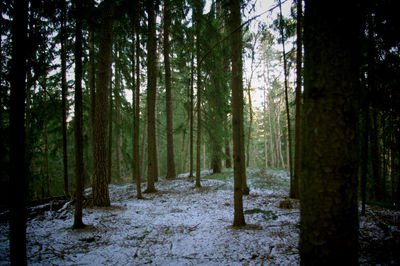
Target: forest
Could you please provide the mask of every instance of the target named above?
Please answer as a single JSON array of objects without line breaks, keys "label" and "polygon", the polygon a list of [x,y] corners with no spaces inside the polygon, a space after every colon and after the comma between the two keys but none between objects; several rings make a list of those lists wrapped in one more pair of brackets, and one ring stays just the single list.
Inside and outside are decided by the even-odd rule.
[{"label": "forest", "polygon": [[1,0],[0,6],[0,265],[7,265],[116,265],[250,265],[395,265],[400,263],[400,38],[396,0],[342,0],[330,2],[311,0]]}]

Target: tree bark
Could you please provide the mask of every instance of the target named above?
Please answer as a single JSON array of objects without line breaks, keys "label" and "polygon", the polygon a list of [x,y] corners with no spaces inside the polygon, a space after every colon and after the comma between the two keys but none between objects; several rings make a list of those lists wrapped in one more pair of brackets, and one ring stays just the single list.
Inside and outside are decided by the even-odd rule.
[{"label": "tree bark", "polygon": [[155,112],[156,104],[157,71],[156,60],[156,52],[157,46],[156,42],[155,15],[155,9],[153,1],[148,1],[146,5],[147,5],[148,18],[148,42],[147,47],[148,51],[147,56],[147,124],[148,146],[148,168],[147,187],[146,192],[151,193],[156,191],[155,187],[154,182],[157,177],[156,160],[157,160],[156,147],[156,116]]},{"label": "tree bark", "polygon": [[10,194],[10,211],[9,232],[10,254],[10,263],[16,265],[26,265],[27,261],[26,252],[26,219],[27,174],[25,138],[25,130],[24,126],[26,83],[25,81],[26,75],[26,60],[27,56],[25,46],[27,42],[27,25],[28,1],[20,0],[15,0],[14,3],[12,27],[12,56],[10,76],[11,80],[10,103],[10,123],[9,128],[10,132],[10,158],[9,162]]},{"label": "tree bark", "polygon": [[302,127],[302,154],[300,184],[300,199],[301,203],[300,234],[299,250],[302,265],[358,265],[358,203],[357,199],[358,177],[358,149],[356,137],[358,116],[357,118],[359,79],[359,43],[361,15],[356,1],[349,2],[342,0],[330,6],[330,10],[326,13],[326,4],[321,1],[307,1],[304,19],[304,44],[305,50],[304,79],[305,83]]},{"label": "tree bark", "polygon": [[285,99],[286,114],[287,128],[287,159],[288,157],[287,164],[289,169],[290,177],[290,184],[291,190],[294,185],[293,170],[292,163],[292,153],[291,142],[292,144],[291,137],[291,131],[290,114],[289,110],[288,89],[288,84],[287,63],[285,47],[285,41],[283,27],[283,18],[282,14],[281,1],[279,0],[280,20],[280,29],[282,41],[282,51],[284,67],[284,77]]},{"label": "tree bark", "polygon": [[111,182],[112,177],[113,173],[112,168],[112,148],[113,128],[112,124],[113,122],[113,107],[114,103],[113,98],[113,90],[112,77],[113,73],[111,68],[109,69],[110,75],[108,90],[108,113],[107,111],[108,118],[108,122],[107,149],[107,181],[109,185]]},{"label": "tree bark", "polygon": [[67,197],[69,194],[69,189],[68,166],[68,160],[67,137],[67,108],[68,110],[67,102],[67,98],[68,90],[66,76],[66,50],[65,46],[66,40],[66,3],[64,0],[62,3],[62,9],[61,28],[60,33],[61,41],[60,39],[61,45],[61,70],[62,104],[62,124],[63,146],[63,168],[64,188],[64,192]]},{"label": "tree bark", "polygon": [[176,174],[174,156],[173,131],[173,114],[172,97],[171,74],[171,69],[169,55],[170,51],[169,34],[169,30],[171,22],[170,13],[170,9],[171,1],[167,0],[164,3],[163,15],[164,19],[164,33],[163,40],[164,52],[165,74],[166,98],[166,122],[167,144],[167,172],[166,179],[172,179],[176,178]]},{"label": "tree bark", "polygon": [[83,160],[82,125],[82,83],[81,85],[82,79],[82,0],[75,0],[76,16],[75,43],[75,115],[74,119],[75,147],[75,176],[76,180],[75,203],[74,222],[73,227],[74,229],[83,228],[84,224],[82,218],[82,211],[83,191],[84,187],[83,182],[84,165]]},{"label": "tree bark", "polygon": [[[194,52],[192,52],[191,65],[191,75],[190,96],[190,135],[189,139],[190,143],[190,165],[189,178],[193,178],[193,171],[194,165],[193,167],[194,162],[193,149],[194,145],[193,141],[194,131],[194,84]],[[194,36],[192,40],[193,44],[192,47],[194,51]]]},{"label": "tree bark", "polygon": [[196,182],[195,187],[201,187],[200,179],[201,163],[201,111],[202,91],[201,72],[200,37],[200,22],[202,10],[202,7],[200,3],[196,3],[194,13],[195,19],[196,41],[196,51],[197,67],[196,72],[197,78],[196,82],[197,86],[197,105],[196,110],[197,108],[197,137],[196,148],[197,146],[196,155]]},{"label": "tree bark", "polygon": [[141,180],[139,158],[139,150],[140,114],[140,51],[140,12],[140,5],[138,0],[135,0],[134,3],[135,16],[133,21],[132,34],[132,82],[133,122],[132,144],[133,156],[132,166],[133,170],[133,178],[136,182],[137,194],[137,199],[142,199],[141,184]]},{"label": "tree bark", "polygon": [[94,164],[93,187],[93,202],[95,206],[109,206],[110,202],[108,189],[107,152],[107,105],[107,98],[108,88],[111,77],[110,73],[112,58],[112,45],[113,23],[113,18],[114,0],[105,0],[102,2],[103,6],[102,23],[100,35],[99,57],[96,81],[95,130],[95,149]]},{"label": "tree bark", "polygon": [[232,32],[231,41],[232,81],[231,79],[232,93],[232,121],[233,143],[234,173],[234,215],[233,226],[242,226],[246,225],[243,210],[243,189],[242,191],[244,175],[243,174],[243,169],[245,169],[244,147],[243,136],[244,131],[243,124],[243,101],[242,68],[242,40],[240,24],[241,24],[240,4],[240,0],[232,0],[230,4],[231,17],[230,20],[230,31]]},{"label": "tree bark", "polygon": [[295,113],[295,147],[293,179],[293,184],[290,191],[290,197],[297,199],[299,198],[299,181],[301,161],[301,116],[302,94],[301,90],[302,86],[302,52],[303,48],[302,33],[303,29],[302,22],[302,0],[297,0],[297,29],[296,52],[296,88],[295,93],[296,97],[295,102],[296,106]]}]

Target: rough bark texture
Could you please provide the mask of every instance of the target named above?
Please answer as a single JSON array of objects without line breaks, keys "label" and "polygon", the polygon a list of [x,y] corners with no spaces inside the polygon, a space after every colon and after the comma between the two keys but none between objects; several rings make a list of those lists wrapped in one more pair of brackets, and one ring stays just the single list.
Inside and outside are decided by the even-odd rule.
[{"label": "rough bark texture", "polygon": [[113,14],[114,2],[111,0],[105,0],[101,3],[103,4],[102,25],[100,35],[100,42],[98,68],[96,82],[95,128],[94,132],[95,144],[94,164],[93,187],[93,202],[95,206],[109,206],[110,202],[108,189],[107,164],[107,125],[108,87],[110,80],[110,72],[112,57],[112,43],[113,21]]},{"label": "rough bark texture", "polygon": [[230,28],[232,33],[231,42],[232,79],[231,81],[232,91],[232,119],[233,141],[234,180],[234,215],[233,226],[241,226],[245,225],[245,220],[243,210],[243,193],[242,189],[243,175],[243,169],[245,169],[244,146],[243,135],[244,130],[243,123],[243,98],[242,75],[242,39],[240,25],[241,21],[240,10],[240,0],[232,0],[230,6],[231,11]]},{"label": "rough bark texture", "polygon": [[133,160],[132,164],[133,168],[133,180],[135,180],[137,189],[137,198],[142,200],[141,185],[140,167],[139,160],[139,148],[140,114],[140,108],[139,104],[140,96],[140,64],[139,60],[140,56],[140,41],[139,37],[140,17],[140,8],[139,1],[137,0],[134,3],[135,17],[134,17],[132,33],[132,91],[133,113],[133,129],[132,140]]},{"label": "rough bark texture", "polygon": [[83,159],[82,124],[82,83],[81,85],[82,77],[82,0],[75,0],[76,14],[75,43],[75,115],[74,119],[75,153],[75,179],[76,183],[75,200],[74,225],[73,229],[83,228],[84,226],[82,219],[82,209],[84,168]]},{"label": "rough bark texture", "polygon": [[296,97],[295,102],[296,106],[295,113],[295,148],[293,176],[293,182],[290,188],[290,197],[298,199],[299,197],[299,182],[300,170],[301,162],[300,164],[301,156],[301,116],[302,94],[301,90],[302,86],[302,48],[303,50],[302,32],[303,28],[302,23],[302,0],[297,0],[297,29],[296,52],[296,88],[295,93]]},{"label": "rough bark texture", "polygon": [[148,166],[147,187],[146,192],[151,193],[156,191],[154,181],[157,177],[156,160],[157,160],[156,147],[156,123],[155,119],[156,97],[157,75],[156,56],[156,35],[155,20],[154,1],[148,1],[146,5],[147,5],[148,18],[148,38],[147,51],[148,49],[147,58],[147,124],[148,146]]},{"label": "rough bark texture", "polygon": [[169,55],[170,51],[169,34],[169,30],[171,22],[170,13],[170,6],[171,4],[169,0],[165,0],[164,3],[164,27],[163,38],[164,52],[165,74],[166,98],[166,122],[167,144],[167,172],[166,179],[174,179],[176,176],[174,157],[173,130],[173,114],[172,97],[171,74],[170,60]]},{"label": "rough bark texture", "polygon": [[[190,134],[189,138],[190,146],[190,163],[189,178],[193,178],[193,166],[194,162],[193,149],[194,145],[193,141],[194,129],[194,82],[194,52],[192,52],[191,65],[191,76],[190,97]],[[193,45],[191,46],[194,46],[194,40],[192,38]]]},{"label": "rough bark texture", "polygon": [[358,154],[356,134],[357,124],[357,107],[359,80],[358,62],[359,42],[359,11],[355,2],[341,1],[331,4],[328,13],[324,1],[307,1],[305,10],[304,23],[304,35],[305,57],[304,73],[305,83],[302,129],[302,158],[300,184],[301,215],[300,224],[300,240],[299,245],[301,264],[306,265],[358,265],[358,241],[357,160]]},{"label": "rough bark texture", "polygon": [[63,0],[62,5],[61,31],[60,33],[61,41],[60,39],[61,45],[61,70],[62,104],[62,124],[63,146],[63,169],[64,187],[64,191],[65,195],[69,195],[68,164],[68,160],[67,137],[67,96],[68,90],[66,76],[66,51],[65,47],[66,37],[66,2]]},{"label": "rough bark texture", "polygon": [[14,14],[12,26],[12,63],[10,75],[11,80],[10,103],[10,159],[9,163],[10,193],[10,219],[9,223],[10,229],[9,233],[10,249],[10,262],[14,265],[26,265],[26,220],[27,168],[25,154],[25,130],[24,126],[25,98],[26,56],[25,47],[27,40],[27,0],[14,0]]}]

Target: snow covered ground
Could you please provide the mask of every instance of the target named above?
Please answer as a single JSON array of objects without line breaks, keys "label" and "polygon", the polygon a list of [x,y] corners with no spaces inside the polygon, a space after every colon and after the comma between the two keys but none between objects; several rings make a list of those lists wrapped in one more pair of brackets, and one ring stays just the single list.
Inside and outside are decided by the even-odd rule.
[{"label": "snow covered ground", "polygon": [[[247,226],[239,229],[232,228],[233,214],[233,184],[232,171],[210,176],[210,171],[203,171],[202,188],[194,188],[194,183],[187,180],[187,175],[181,175],[178,179],[170,181],[162,179],[155,185],[159,192],[152,194],[145,194],[146,200],[137,200],[135,188],[132,184],[122,186],[110,185],[110,194],[112,206],[107,208],[87,207],[83,213],[86,228],[78,230],[70,230],[73,223],[73,206],[66,205],[63,209],[56,211],[49,211],[28,221],[27,228],[28,264],[35,265],[140,265],[146,264],[166,265],[299,265],[298,242],[299,202],[290,199],[291,208],[280,208],[280,203],[285,200],[288,194],[288,174],[283,171],[263,171],[256,169],[248,169],[248,182],[251,190],[250,195],[244,197],[244,207]],[[0,265],[9,264],[8,227],[7,223],[0,223]],[[378,238],[385,236],[373,232],[382,230],[372,220],[362,220],[362,228],[367,228],[366,233]],[[397,231],[398,226],[391,229]]]}]

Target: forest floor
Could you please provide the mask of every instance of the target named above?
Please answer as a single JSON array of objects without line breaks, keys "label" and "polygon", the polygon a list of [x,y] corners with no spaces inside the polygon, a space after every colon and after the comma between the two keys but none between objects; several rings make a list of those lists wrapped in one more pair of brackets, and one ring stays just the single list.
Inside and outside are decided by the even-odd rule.
[{"label": "forest floor", "polygon": [[[244,197],[244,207],[247,226],[237,229],[231,227],[233,219],[233,170],[227,170],[220,174],[211,175],[209,171],[202,171],[202,188],[194,188],[194,182],[187,179],[187,173],[174,180],[160,179],[156,186],[159,192],[151,194],[144,194],[146,200],[137,200],[135,188],[132,184],[119,186],[110,184],[111,207],[99,208],[87,205],[83,211],[84,223],[88,225],[84,229],[72,230],[74,207],[68,201],[61,209],[46,211],[29,219],[27,225],[27,244],[28,264],[33,265],[168,265],[299,265],[298,242],[300,213],[298,200],[288,200],[289,179],[286,171],[248,169],[248,182],[250,189],[250,195]],[[360,217],[360,265],[380,265],[399,264],[400,212],[368,206],[366,216]],[[3,221],[0,225],[0,265],[9,265],[8,223]],[[86,193],[89,198],[92,190],[86,189]]]}]

